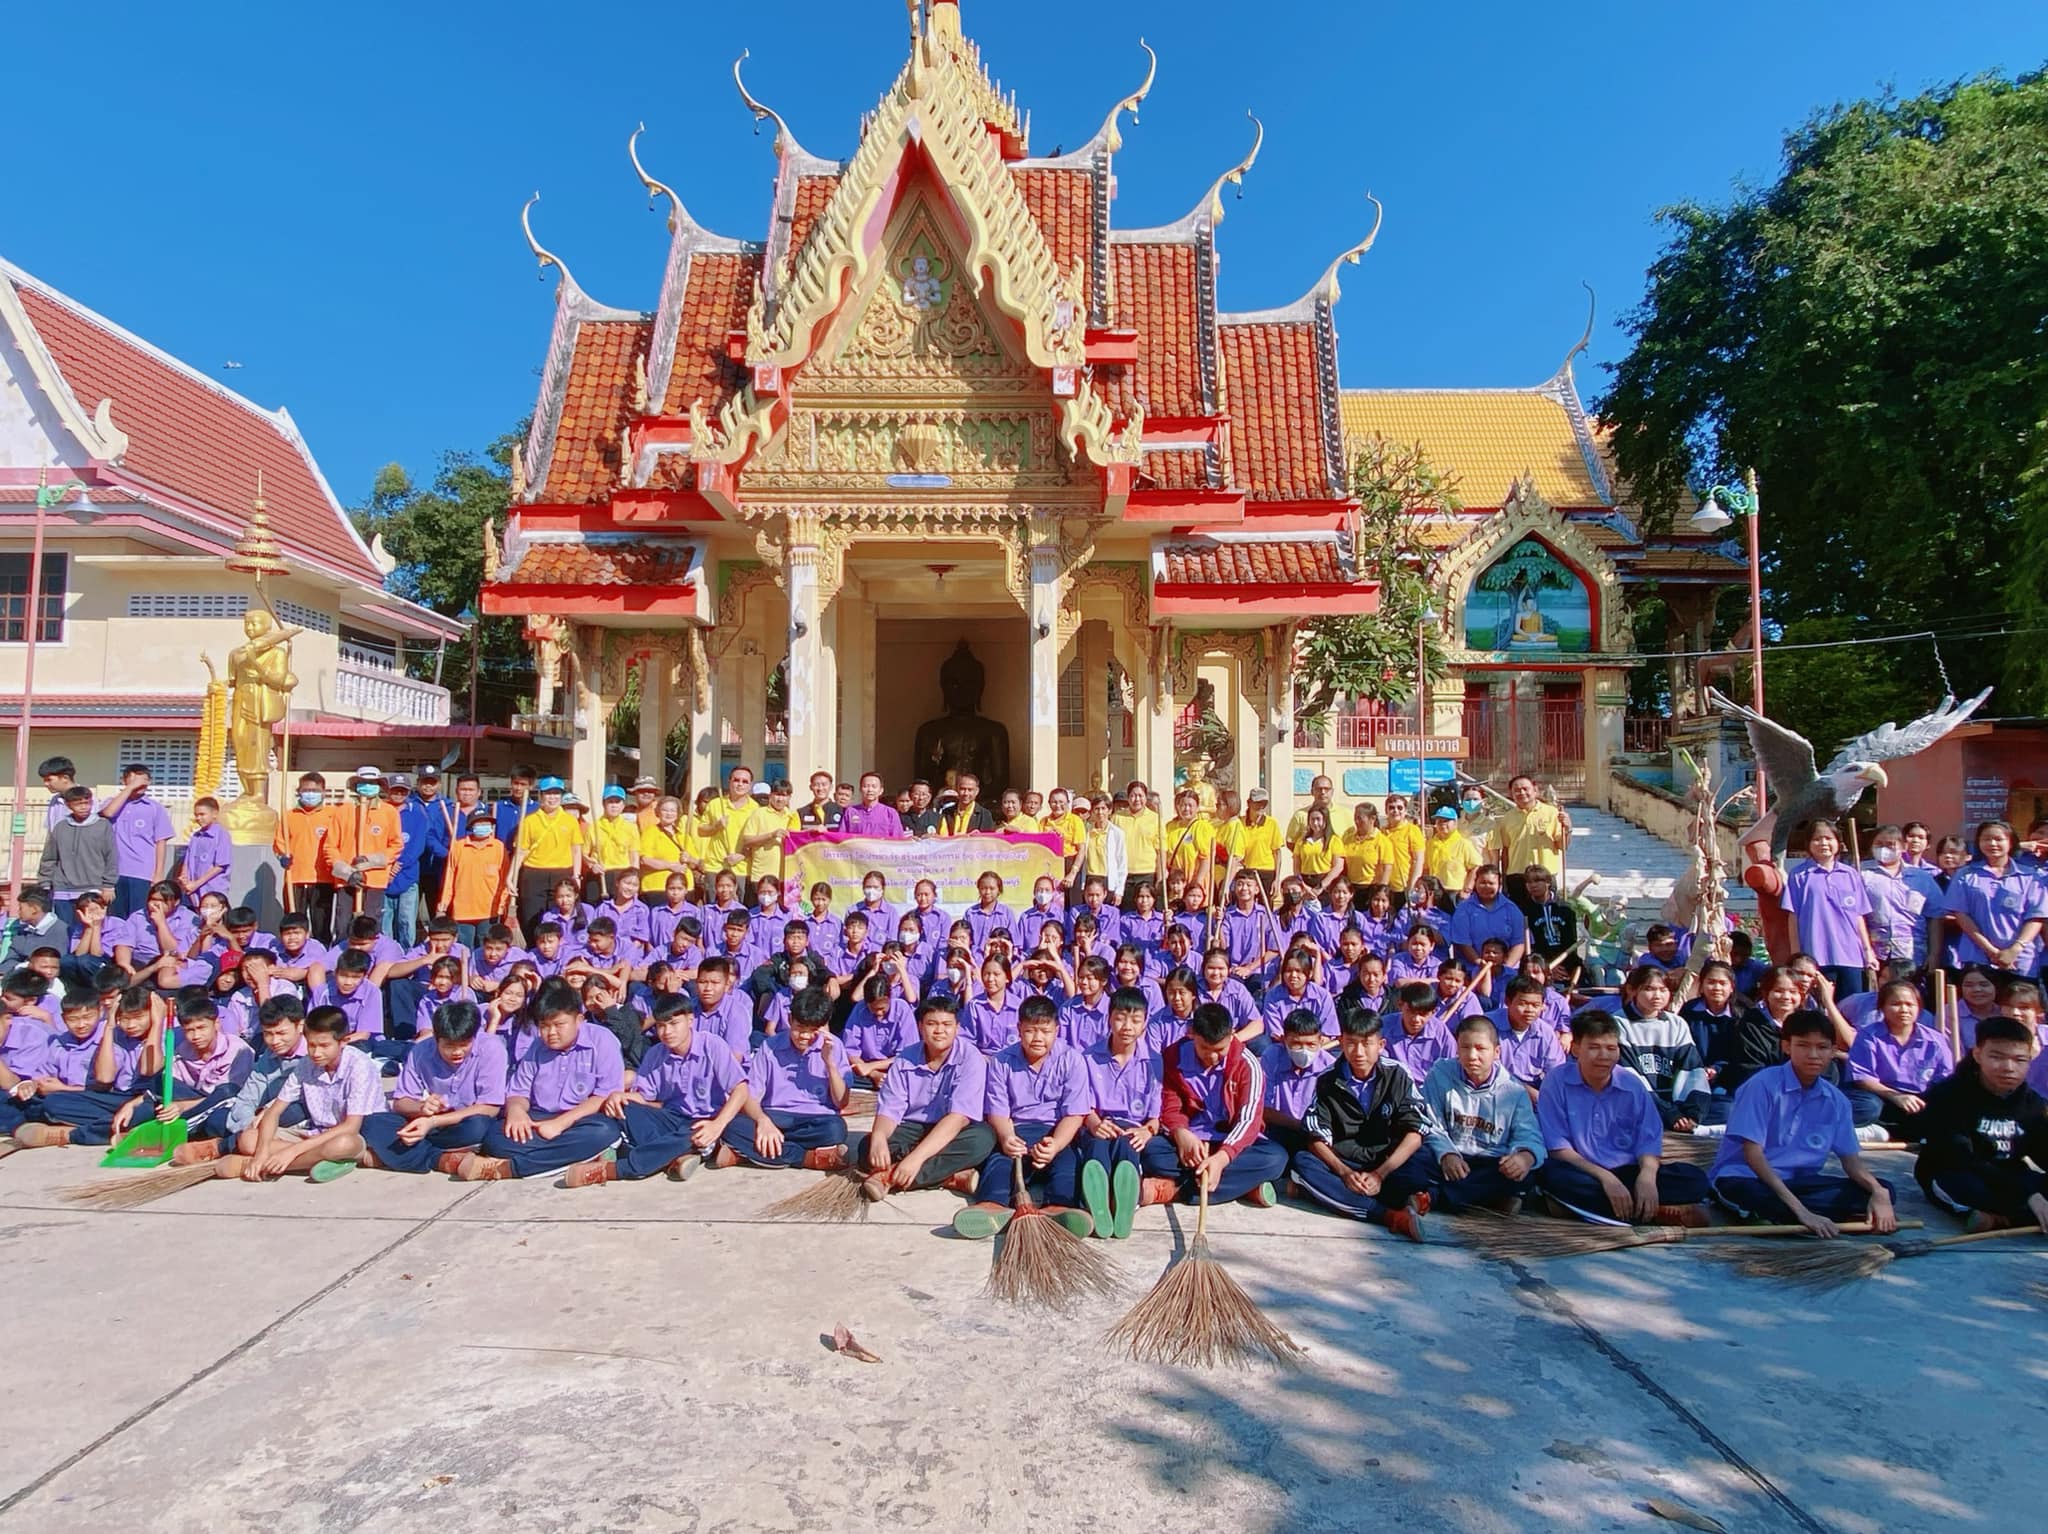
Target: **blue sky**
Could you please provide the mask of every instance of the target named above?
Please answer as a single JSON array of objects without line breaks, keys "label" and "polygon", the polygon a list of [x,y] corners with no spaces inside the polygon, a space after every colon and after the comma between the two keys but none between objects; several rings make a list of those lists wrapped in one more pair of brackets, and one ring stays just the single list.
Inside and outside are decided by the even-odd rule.
[{"label": "blue sky", "polygon": [[[201,368],[245,364],[220,376],[263,404],[289,406],[344,501],[360,500],[378,466],[395,459],[423,478],[443,447],[478,447],[531,409],[552,311],[516,225],[520,202],[537,187],[536,230],[600,301],[645,309],[656,300],[666,236],[626,163],[625,136],[644,118],[643,158],[710,228],[756,238],[766,223],[773,159],[732,89],[730,63],[749,47],[748,82],[813,152],[839,158],[904,54],[905,8],[891,0],[791,0],[783,5],[444,3],[103,4],[23,6],[10,20],[12,130],[0,163],[0,253]],[[1773,176],[1784,131],[1835,100],[2048,62],[2048,8],[2037,0],[1823,3],[1441,5],[1130,0],[1084,8],[964,0],[965,27],[1033,116],[1033,151],[1078,146],[1142,74],[1141,34],[1160,52],[1160,77],[1118,161],[1117,223],[1131,228],[1178,218],[1249,144],[1248,107],[1267,123],[1265,150],[1221,231],[1223,307],[1245,310],[1293,300],[1367,225],[1366,189],[1388,205],[1378,248],[1346,275],[1338,317],[1346,385],[1521,385],[1547,377],[1581,329],[1587,280],[1602,309],[1582,387],[1597,393],[1659,241],[1654,209]]]}]

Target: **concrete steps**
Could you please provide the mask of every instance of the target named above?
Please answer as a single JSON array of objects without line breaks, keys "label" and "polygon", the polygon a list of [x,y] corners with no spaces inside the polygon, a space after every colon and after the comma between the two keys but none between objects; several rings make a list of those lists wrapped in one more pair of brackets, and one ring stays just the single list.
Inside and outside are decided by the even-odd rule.
[{"label": "concrete steps", "polygon": [[[1574,830],[1566,871],[1566,888],[1573,887],[1590,872],[1599,874],[1599,882],[1587,893],[1603,898],[1624,900],[1628,921],[1642,927],[1662,919],[1662,905],[1688,867],[1687,854],[1629,822],[1586,805],[1570,805]],[[1755,896],[1746,888],[1731,884],[1728,890],[1728,909],[1738,917],[1755,915]]]}]

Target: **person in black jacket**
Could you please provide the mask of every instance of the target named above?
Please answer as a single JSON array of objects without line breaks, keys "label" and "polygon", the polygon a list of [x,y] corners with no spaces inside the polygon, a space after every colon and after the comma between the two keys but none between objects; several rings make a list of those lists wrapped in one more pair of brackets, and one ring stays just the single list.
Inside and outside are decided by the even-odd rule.
[{"label": "person in black jacket", "polygon": [[1321,1077],[1304,1125],[1310,1144],[1291,1159],[1296,1182],[1316,1201],[1419,1242],[1423,1239],[1421,1223],[1439,1174],[1435,1156],[1423,1145],[1429,1115],[1406,1070],[1383,1056],[1382,1020],[1377,1012],[1346,1007],[1340,1021],[1342,1059]]},{"label": "person in black jacket", "polygon": [[1925,1108],[1916,1123],[1925,1145],[1915,1164],[1915,1175],[1928,1197],[1969,1217],[1972,1230],[2002,1228],[2034,1219],[2048,1233],[2048,1174],[2037,1169],[2048,1165],[2048,1101],[2025,1083],[2035,1046],[2029,1028],[2014,1019],[1996,1016],[1979,1021],[1971,1054],[1956,1074],[1932,1085],[1924,1094]]},{"label": "person in black jacket", "polygon": [[1574,983],[1579,977],[1582,965],[1578,953],[1579,931],[1576,911],[1570,904],[1556,897],[1553,877],[1548,870],[1533,868],[1525,873],[1520,897],[1510,893],[1529,924],[1529,952],[1540,953],[1548,960],[1559,979]]}]

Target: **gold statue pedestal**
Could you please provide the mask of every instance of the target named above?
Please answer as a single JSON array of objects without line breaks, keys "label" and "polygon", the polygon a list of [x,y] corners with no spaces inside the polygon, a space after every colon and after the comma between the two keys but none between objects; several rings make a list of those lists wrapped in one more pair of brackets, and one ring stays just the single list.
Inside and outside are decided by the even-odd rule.
[{"label": "gold statue pedestal", "polygon": [[238,846],[260,846],[267,850],[272,847],[279,820],[278,812],[259,798],[244,796],[232,801],[221,810],[220,822],[226,829],[232,843]]}]

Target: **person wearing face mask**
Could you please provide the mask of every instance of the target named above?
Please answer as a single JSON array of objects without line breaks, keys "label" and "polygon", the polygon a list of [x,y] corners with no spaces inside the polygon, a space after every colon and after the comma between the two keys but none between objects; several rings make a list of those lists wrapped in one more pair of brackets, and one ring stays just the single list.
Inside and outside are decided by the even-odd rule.
[{"label": "person wearing face mask", "polygon": [[325,779],[319,772],[304,772],[298,780],[295,801],[280,819],[272,842],[288,886],[288,908],[306,914],[314,941],[335,942],[333,915],[339,882],[331,869],[331,855],[338,842],[334,807],[327,805]]},{"label": "person wearing face mask", "polygon": [[1940,911],[1944,897],[1931,868],[1908,865],[1905,858],[1905,835],[1898,825],[1881,825],[1872,836],[1871,855],[1860,870],[1871,908],[1867,922],[1880,960],[1897,960],[1916,970],[1926,958],[1926,938],[1930,917]]},{"label": "person wearing face mask", "polygon": [[473,951],[480,943],[483,931],[493,923],[503,892],[506,863],[504,846],[497,837],[495,816],[480,812],[471,818],[465,836],[451,847],[440,886],[435,915],[453,918],[457,925],[456,942]]},{"label": "person wearing face mask", "polygon": [[350,915],[381,917],[387,891],[406,842],[398,808],[384,801],[384,775],[374,765],[360,768],[350,781],[350,805],[336,809],[334,834],[328,848],[335,874],[352,898]]},{"label": "person wearing face mask", "polygon": [[1290,1158],[1308,1148],[1309,1136],[1304,1123],[1315,1098],[1320,1077],[1333,1066],[1339,1056],[1326,1046],[1323,1016],[1307,1005],[1287,1013],[1278,1035],[1267,1040],[1263,1047],[1265,1127],[1267,1136],[1282,1147]]}]

